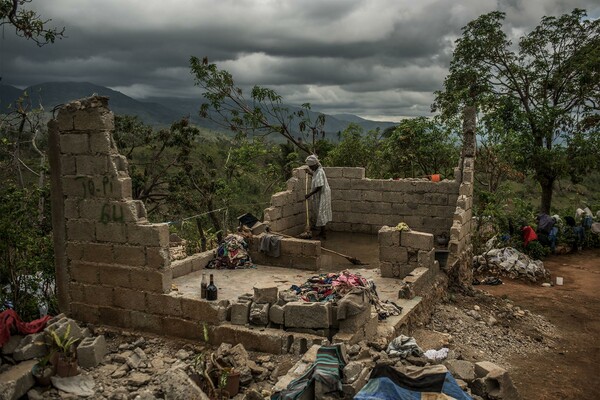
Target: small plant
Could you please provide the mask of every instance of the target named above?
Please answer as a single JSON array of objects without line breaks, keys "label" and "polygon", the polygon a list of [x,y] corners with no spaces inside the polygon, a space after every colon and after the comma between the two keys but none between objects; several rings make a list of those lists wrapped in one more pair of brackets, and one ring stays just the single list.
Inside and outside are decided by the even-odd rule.
[{"label": "small plant", "polygon": [[67,325],[67,327],[64,334],[60,335],[54,330],[49,330],[52,341],[52,345],[59,354],[59,356],[66,358],[73,359],[76,357],[76,349],[75,345],[80,339],[71,336],[71,325]]}]

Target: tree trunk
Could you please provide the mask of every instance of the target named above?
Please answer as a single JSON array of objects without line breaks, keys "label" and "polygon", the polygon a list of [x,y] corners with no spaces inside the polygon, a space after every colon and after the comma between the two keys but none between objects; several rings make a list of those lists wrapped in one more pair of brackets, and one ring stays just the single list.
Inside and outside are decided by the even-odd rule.
[{"label": "tree trunk", "polygon": [[197,217],[196,219],[195,217],[196,224],[200,237],[201,250],[204,252],[207,250],[207,240],[205,234],[203,230],[201,218]]},{"label": "tree trunk", "polygon": [[207,201],[208,210],[210,213],[208,215],[215,229],[218,243],[222,243],[221,242],[223,238],[223,233],[221,229],[220,223],[217,217],[214,212],[210,212],[210,211],[214,210],[213,202],[211,198],[210,197]]},{"label": "tree trunk", "polygon": [[550,214],[551,205],[553,192],[553,185],[556,178],[547,178],[539,181],[540,186],[542,191],[541,198],[540,213]]}]

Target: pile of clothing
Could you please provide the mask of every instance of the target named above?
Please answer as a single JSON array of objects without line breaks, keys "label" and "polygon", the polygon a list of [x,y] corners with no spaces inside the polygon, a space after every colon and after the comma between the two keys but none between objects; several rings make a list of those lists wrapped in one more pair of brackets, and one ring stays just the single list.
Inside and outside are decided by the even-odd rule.
[{"label": "pile of clothing", "polygon": [[255,267],[248,251],[248,245],[243,236],[236,234],[229,234],[219,246],[217,250],[217,257],[207,265],[207,268],[212,269],[242,269],[253,268]]},{"label": "pile of clothing", "polygon": [[[392,315],[399,315],[402,308],[391,301],[384,302],[379,299],[374,282],[366,279],[358,274],[354,274],[346,270],[339,273],[332,273],[316,275],[310,278],[303,284],[299,286],[293,284],[291,290],[295,292],[303,300],[307,302],[325,302],[329,301],[340,303],[340,308],[351,308],[353,299],[360,294],[367,297],[369,303],[375,306],[377,312],[380,320],[384,319]],[[355,313],[349,311],[350,315]]]}]

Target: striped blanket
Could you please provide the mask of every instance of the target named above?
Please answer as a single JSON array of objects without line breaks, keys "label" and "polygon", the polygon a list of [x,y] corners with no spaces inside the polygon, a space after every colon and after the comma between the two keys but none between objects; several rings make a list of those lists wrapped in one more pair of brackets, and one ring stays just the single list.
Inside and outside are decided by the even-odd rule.
[{"label": "striped blanket", "polygon": [[280,400],[315,399],[327,394],[339,393],[342,389],[341,372],[346,364],[346,360],[339,344],[330,346],[321,346],[317,352],[316,360],[304,374],[291,382],[286,389],[271,396],[271,400]]},{"label": "striped blanket", "polygon": [[427,367],[409,375],[403,373],[390,366],[382,365],[378,365],[373,369],[368,382],[354,398],[355,400],[472,400],[472,398],[461,389],[452,375],[443,368],[435,368]]}]

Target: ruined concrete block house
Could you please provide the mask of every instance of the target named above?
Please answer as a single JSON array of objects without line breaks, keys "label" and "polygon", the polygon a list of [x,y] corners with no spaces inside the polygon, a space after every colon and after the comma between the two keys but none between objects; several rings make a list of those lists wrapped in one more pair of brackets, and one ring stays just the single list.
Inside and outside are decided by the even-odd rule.
[{"label": "ruined concrete block house", "polygon": [[[449,284],[469,284],[474,155],[474,146],[465,146],[453,179],[436,182],[420,179],[383,180],[367,179],[363,168],[326,168],[332,195],[333,220],[327,228],[333,231],[377,234],[379,251],[378,284],[392,289],[391,299],[402,307],[402,314],[380,322],[370,306],[354,316],[340,319],[335,305],[302,302],[272,285],[257,285],[249,295],[212,302],[200,299],[198,275],[214,257],[211,251],[172,262],[169,253],[169,229],[166,223],[152,224],[147,221],[143,203],[132,199],[131,179],[127,171],[127,160],[119,154],[113,141],[114,117],[108,106],[108,98],[95,96],[70,103],[59,110],[56,118],[49,123],[53,221],[57,285],[60,310],[79,320],[192,339],[244,344],[247,349],[274,353],[303,352],[313,344],[329,340],[354,342],[379,335],[390,337],[410,328],[411,323],[428,315],[428,309]],[[305,210],[302,202],[308,177],[298,168],[287,183],[287,190],[273,195],[270,207],[264,211],[264,220],[274,230],[294,237],[305,228]],[[308,273],[321,270],[322,249],[318,241],[283,238],[280,257],[270,257],[258,251],[260,236],[250,238],[250,252],[258,268],[248,273],[261,274],[261,265]],[[465,137],[474,138],[474,111],[466,110]],[[197,282],[198,291],[172,290],[172,284],[194,286],[189,282]],[[448,233],[449,243],[440,248],[437,238]],[[395,226],[401,222],[408,224],[412,231],[398,231]]]}]

